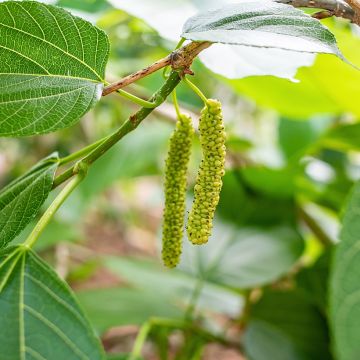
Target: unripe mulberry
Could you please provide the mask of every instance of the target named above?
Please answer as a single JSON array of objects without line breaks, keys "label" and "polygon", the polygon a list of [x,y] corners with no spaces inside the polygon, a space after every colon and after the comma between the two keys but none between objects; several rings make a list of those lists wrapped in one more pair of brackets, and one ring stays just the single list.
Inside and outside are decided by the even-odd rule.
[{"label": "unripe mulberry", "polygon": [[224,174],[225,160],[225,132],[222,117],[221,104],[218,100],[209,99],[207,104],[202,111],[199,124],[200,140],[203,152],[203,156],[194,189],[194,199],[192,209],[189,215],[187,229],[188,236],[191,242],[198,245],[206,243],[211,235],[212,225],[216,207],[219,201],[219,197],[222,186],[222,178]]},{"label": "unripe mulberry", "polygon": [[166,266],[171,268],[176,266],[179,262],[182,249],[182,245],[184,222],[186,194],[187,174],[188,165],[191,152],[191,148],[194,131],[190,117],[185,115],[181,114],[174,131],[170,139],[170,147],[166,161],[165,174],[165,205],[162,244],[163,242],[162,253],[163,262]]}]

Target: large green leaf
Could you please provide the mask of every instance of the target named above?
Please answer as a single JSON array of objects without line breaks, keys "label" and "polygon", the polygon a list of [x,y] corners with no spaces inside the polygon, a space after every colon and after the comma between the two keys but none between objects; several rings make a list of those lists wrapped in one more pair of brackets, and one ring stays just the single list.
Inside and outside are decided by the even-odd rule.
[{"label": "large green leaf", "polygon": [[58,166],[58,155],[53,155],[39,162],[39,163],[22,176],[16,179],[0,191],[0,248],[4,247],[18,235],[31,221],[37,214],[52,188],[54,175]]},{"label": "large green leaf", "polygon": [[107,36],[100,30],[84,20],[73,16],[65,10],[33,1],[9,1],[0,3],[0,115],[0,136],[22,136],[49,132],[72,125],[98,101],[102,91],[105,66],[108,58],[109,46]]},{"label": "large green leaf", "polygon": [[335,38],[330,31],[319,22],[303,12],[290,6],[267,1],[257,2],[245,2],[238,4],[227,5],[219,9],[201,13],[191,18],[185,23],[182,36],[187,39],[198,41],[208,41],[219,43],[283,49],[303,52],[326,53],[341,55],[337,47]]},{"label": "large green leaf", "polygon": [[332,271],[332,275],[329,296],[332,327],[336,351],[339,360],[350,360],[358,358],[360,351],[360,344],[359,340],[360,334],[360,284],[359,280],[360,266],[360,223],[359,219],[360,213],[360,183],[357,183],[349,198],[342,224],[342,230],[340,235],[341,241],[336,250]]},{"label": "large green leaf", "polygon": [[28,360],[41,359],[62,360],[66,359],[99,360],[104,358],[99,342],[79,306],[70,289],[56,274],[53,270],[29,249],[21,246],[5,249],[0,254],[0,325],[1,333],[0,340],[1,360]]},{"label": "large green leaf", "polygon": [[332,359],[330,352],[328,330],[325,320],[315,306],[299,293],[294,291],[290,292],[266,292],[263,298],[250,311],[250,320],[244,336],[244,345],[248,358],[252,360],[265,360],[269,359],[286,360],[302,360],[317,359],[328,360]]}]

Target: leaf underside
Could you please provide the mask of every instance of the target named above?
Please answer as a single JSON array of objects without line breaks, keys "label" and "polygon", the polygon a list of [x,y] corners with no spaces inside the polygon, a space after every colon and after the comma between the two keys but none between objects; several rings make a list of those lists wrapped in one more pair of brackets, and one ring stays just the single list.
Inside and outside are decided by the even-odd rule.
[{"label": "leaf underside", "polygon": [[72,15],[63,9],[37,2],[29,1],[7,1],[0,4],[0,136],[21,136],[45,133],[70,126],[92,107],[101,96],[105,67],[108,58],[109,48],[108,38],[105,33],[86,21]]},{"label": "leaf underside", "polygon": [[317,20],[301,11],[290,6],[269,1],[247,2],[225,6],[218,10],[201,13],[189,19],[184,25],[182,37],[196,41],[208,41],[228,44],[275,48],[302,52],[329,53],[341,56],[333,34]]},{"label": "leaf underside", "polygon": [[83,360],[98,360],[103,359],[103,354],[98,341],[87,320],[68,286],[57,276],[55,272],[34,253],[30,250],[20,246],[6,249],[0,253],[0,329],[7,329],[0,333],[1,360],[36,360],[41,359],[62,360],[66,359]]},{"label": "leaf underside", "polygon": [[58,155],[53,155],[39,162],[39,163],[22,176],[16,179],[11,183],[0,191],[0,248],[4,247],[18,235],[31,221],[37,214],[52,188],[53,181],[56,170],[58,166]]}]

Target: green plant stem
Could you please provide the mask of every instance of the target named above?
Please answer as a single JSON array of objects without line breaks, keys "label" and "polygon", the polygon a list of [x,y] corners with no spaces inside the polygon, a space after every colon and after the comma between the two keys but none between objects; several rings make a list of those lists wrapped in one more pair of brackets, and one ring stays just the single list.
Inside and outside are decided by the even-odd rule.
[{"label": "green plant stem", "polygon": [[208,99],[207,98],[197,86],[188,79],[189,78],[184,77],[183,80],[198,96],[202,99],[205,105],[209,104],[208,103]]},{"label": "green plant stem", "polygon": [[85,147],[74,153],[60,159],[59,164],[61,166],[69,163],[79,159],[80,158],[86,155],[96,148],[97,147],[109,137],[107,136]]},{"label": "green plant stem", "polygon": [[[155,109],[151,108],[147,108],[143,107],[129,118],[119,129],[105,139],[105,141],[95,148],[80,161],[89,166],[105,153],[120,140],[126,135],[137,128],[137,126]],[[151,97],[150,101],[157,102],[160,106],[180,82],[181,80],[178,72],[172,71],[169,77],[161,88]],[[73,166],[62,174],[57,177],[54,181],[53,188],[55,188],[70,178],[77,173],[77,167]]]},{"label": "green plant stem", "polygon": [[180,120],[181,114],[181,110],[180,112],[179,104],[177,98],[176,90],[174,88],[174,91],[172,93],[173,102],[177,116]]},{"label": "green plant stem", "polygon": [[29,248],[32,248],[46,227],[52,219],[57,211],[67,198],[83,179],[85,177],[86,171],[82,170],[78,172],[77,176],[72,179],[57,196],[38,222],[31,233],[26,240],[23,245]]}]

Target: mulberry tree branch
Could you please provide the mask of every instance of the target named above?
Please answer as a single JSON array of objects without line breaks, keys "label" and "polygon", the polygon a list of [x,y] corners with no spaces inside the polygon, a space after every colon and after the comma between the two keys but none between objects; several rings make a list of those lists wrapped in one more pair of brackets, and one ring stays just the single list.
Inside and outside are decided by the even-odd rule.
[{"label": "mulberry tree branch", "polygon": [[348,5],[353,9],[355,13],[354,17],[353,22],[359,25],[360,25],[360,0],[345,0]]},{"label": "mulberry tree branch", "polygon": [[291,5],[295,7],[314,8],[322,9],[323,11],[315,15],[315,17],[320,18],[328,17],[332,16],[341,17],[350,20],[350,21],[359,25],[360,23],[359,12],[360,14],[360,0],[346,0],[346,4],[343,0],[275,0],[276,2]]},{"label": "mulberry tree branch", "polygon": [[127,76],[114,83],[109,85],[104,88],[102,96],[105,96],[129,85],[134,82],[147,76],[165,67],[170,66],[175,70],[183,70],[186,72],[190,67],[195,57],[203,50],[210,46],[212,44],[209,42],[192,42],[188,44],[177,50],[176,50],[164,58],[159,60],[145,68]]}]

